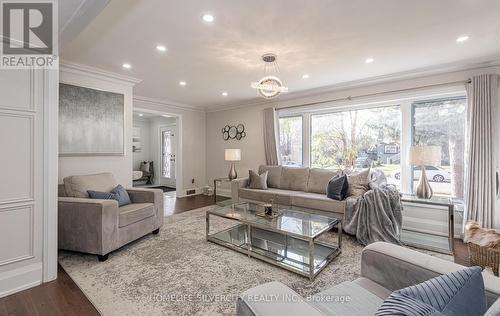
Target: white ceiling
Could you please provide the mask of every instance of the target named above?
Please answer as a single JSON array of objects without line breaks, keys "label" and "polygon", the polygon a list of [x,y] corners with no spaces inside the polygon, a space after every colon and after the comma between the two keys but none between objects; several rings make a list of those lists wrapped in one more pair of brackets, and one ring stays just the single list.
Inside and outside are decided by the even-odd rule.
[{"label": "white ceiling", "polygon": [[175,116],[168,115],[170,116],[165,115],[161,115],[147,112],[139,111],[133,111],[133,115],[134,119],[149,119],[159,117],[171,118],[175,118]]},{"label": "white ceiling", "polygon": [[[204,0],[112,0],[97,18],[74,40],[62,50],[62,59],[144,79],[136,87],[134,93],[141,96],[206,108],[250,101],[259,97],[249,84],[263,76],[263,66],[259,56],[266,52],[278,53],[279,76],[292,92],[327,86],[345,82],[449,63],[492,60],[500,57],[500,0],[349,0]],[[215,15],[215,21],[210,24],[201,20],[204,12]],[[471,39],[463,43],[456,43],[456,38],[465,33]],[[155,48],[157,44],[164,44],[169,51],[160,54]],[[133,66],[130,70],[123,69],[121,65],[126,62]],[[371,65],[363,62],[369,57],[376,59]],[[187,81],[187,87],[178,86],[181,80]],[[310,74],[309,80],[301,79],[304,73]],[[230,94],[226,97],[221,96],[222,90]]]}]

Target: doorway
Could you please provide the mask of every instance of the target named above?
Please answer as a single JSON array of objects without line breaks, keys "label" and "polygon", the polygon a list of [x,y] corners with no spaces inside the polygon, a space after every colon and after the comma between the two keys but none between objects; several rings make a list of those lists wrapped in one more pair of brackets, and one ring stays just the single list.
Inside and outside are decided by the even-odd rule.
[{"label": "doorway", "polygon": [[[163,190],[165,197],[175,197],[182,194],[182,127],[182,116],[175,114],[168,114],[163,112],[146,109],[142,109],[134,108],[133,115],[133,136],[132,138],[134,187],[143,187],[158,188]],[[149,162],[149,170],[152,177],[150,182],[144,176],[143,168],[144,162]]]},{"label": "doorway", "polygon": [[176,160],[177,138],[177,126],[173,124],[162,126],[160,128],[160,152],[161,156],[159,161],[161,161],[160,170],[160,185],[163,185],[174,188],[176,187]]}]

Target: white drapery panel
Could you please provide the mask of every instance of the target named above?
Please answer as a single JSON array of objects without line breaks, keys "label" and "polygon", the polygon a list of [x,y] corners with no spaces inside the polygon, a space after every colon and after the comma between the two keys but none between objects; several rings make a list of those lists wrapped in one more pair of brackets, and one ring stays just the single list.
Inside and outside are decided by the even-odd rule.
[{"label": "white drapery panel", "polygon": [[277,144],[277,135],[276,116],[276,112],[274,108],[267,108],[263,111],[264,117],[263,122],[264,142],[265,156],[267,165],[277,165],[279,164]]},{"label": "white drapery panel", "polygon": [[471,78],[471,82],[466,86],[468,102],[467,118],[468,122],[467,133],[466,174],[465,198],[466,210],[466,215],[463,219],[476,221],[484,227],[488,228],[492,228],[497,195],[497,136],[498,130],[497,123],[498,93],[498,75],[495,74],[491,75],[481,75]]}]

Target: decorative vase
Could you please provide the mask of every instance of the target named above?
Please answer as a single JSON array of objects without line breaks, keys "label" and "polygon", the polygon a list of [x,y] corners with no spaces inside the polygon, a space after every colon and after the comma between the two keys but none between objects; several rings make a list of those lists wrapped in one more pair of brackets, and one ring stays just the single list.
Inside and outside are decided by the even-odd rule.
[{"label": "decorative vase", "polygon": [[237,178],[237,173],[233,162],[232,164],[231,162],[231,166],[228,177],[230,179],[228,180],[233,180]]},{"label": "decorative vase", "polygon": [[417,186],[417,190],[416,193],[417,197],[425,199],[429,199],[433,196],[433,191],[431,187],[427,178],[425,170],[425,166],[421,166],[422,171],[421,172],[420,178]]}]

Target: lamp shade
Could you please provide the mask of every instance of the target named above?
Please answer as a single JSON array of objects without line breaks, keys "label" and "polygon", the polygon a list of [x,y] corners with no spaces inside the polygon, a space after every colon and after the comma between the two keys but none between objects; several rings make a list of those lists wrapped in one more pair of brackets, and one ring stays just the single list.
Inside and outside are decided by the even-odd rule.
[{"label": "lamp shade", "polygon": [[241,159],[241,150],[239,149],[225,149],[225,160],[228,161],[240,161]]},{"label": "lamp shade", "polygon": [[441,163],[441,146],[412,146],[410,149],[410,164],[416,166],[439,166]]}]

